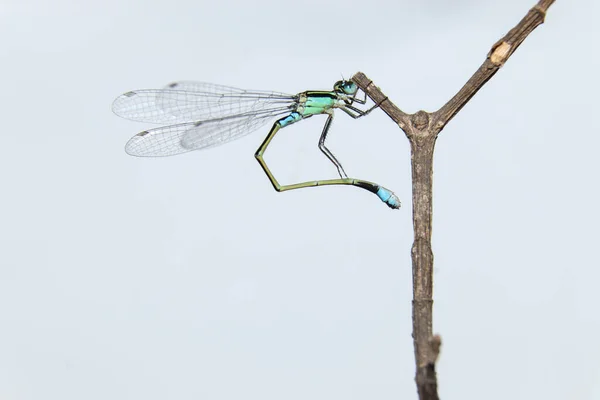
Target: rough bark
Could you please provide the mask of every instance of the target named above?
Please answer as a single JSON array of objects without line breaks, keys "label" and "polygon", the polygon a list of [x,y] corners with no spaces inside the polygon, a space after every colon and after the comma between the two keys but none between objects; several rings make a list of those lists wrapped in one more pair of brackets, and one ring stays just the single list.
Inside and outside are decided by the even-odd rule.
[{"label": "rough bark", "polygon": [[416,383],[420,400],[439,400],[437,387],[436,364],[441,344],[441,337],[432,334],[433,306],[433,254],[431,245],[432,225],[432,209],[433,155],[436,138],[443,128],[500,68],[525,39],[536,27],[544,22],[546,11],[555,0],[540,0],[515,27],[493,45],[485,61],[454,97],[438,110],[431,113],[419,111],[414,114],[407,114],[394,105],[372,81],[362,72],[355,74],[352,79],[405,133],[410,142],[411,152],[414,240],[411,252],[413,276],[413,337],[416,366]]}]

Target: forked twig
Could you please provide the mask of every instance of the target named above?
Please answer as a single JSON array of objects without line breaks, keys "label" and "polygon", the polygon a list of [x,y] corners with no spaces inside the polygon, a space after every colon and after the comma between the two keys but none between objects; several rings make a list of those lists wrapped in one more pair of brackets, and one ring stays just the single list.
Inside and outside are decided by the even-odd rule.
[{"label": "forked twig", "polygon": [[485,61],[454,97],[438,110],[431,113],[420,111],[413,114],[407,114],[394,105],[366,75],[359,71],[351,79],[404,131],[411,144],[412,187],[414,239],[412,249],[413,287],[413,336],[416,364],[416,382],[420,400],[439,400],[435,366],[441,344],[441,338],[432,334],[433,278],[433,255],[431,245],[432,219],[432,180],[434,147],[437,136],[442,129],[502,66],[531,32],[544,21],[547,9],[553,4],[555,0],[540,0],[523,19],[501,39],[493,45]]}]

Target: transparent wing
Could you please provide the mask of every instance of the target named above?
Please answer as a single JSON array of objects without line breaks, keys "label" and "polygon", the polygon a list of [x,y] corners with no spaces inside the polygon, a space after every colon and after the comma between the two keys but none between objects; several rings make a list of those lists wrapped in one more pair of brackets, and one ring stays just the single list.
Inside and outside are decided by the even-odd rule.
[{"label": "transparent wing", "polygon": [[215,119],[252,112],[260,112],[287,106],[292,109],[297,100],[297,96],[275,92],[245,90],[221,85],[199,82],[183,81],[170,84],[164,89],[139,90],[128,92],[118,97],[113,103],[112,109],[115,114],[125,118],[137,121],[155,123],[176,123]]},{"label": "transparent wing", "polygon": [[254,131],[267,123],[277,116],[287,114],[291,111],[286,107],[258,112],[254,112],[209,120],[172,125],[153,129],[141,132],[130,139],[126,145],[125,149],[128,154],[136,156],[170,156],[190,151],[214,147],[239,138]]}]

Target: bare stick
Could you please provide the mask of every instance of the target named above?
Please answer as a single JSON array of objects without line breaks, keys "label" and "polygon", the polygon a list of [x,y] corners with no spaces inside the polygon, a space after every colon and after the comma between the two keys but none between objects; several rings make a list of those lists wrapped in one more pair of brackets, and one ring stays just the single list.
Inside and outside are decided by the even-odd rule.
[{"label": "bare stick", "polygon": [[543,22],[547,10],[554,0],[540,0],[519,23],[501,39],[493,45],[483,64],[453,98],[437,111],[432,113],[419,111],[414,114],[406,114],[391,102],[373,83],[365,74],[359,72],[351,79],[404,131],[411,145],[412,186],[414,241],[411,252],[413,272],[413,337],[416,365],[416,382],[420,400],[438,400],[436,371],[435,366],[441,346],[441,337],[432,335],[433,277],[433,255],[431,245],[432,219],[432,182],[434,145],[438,134],[444,127],[500,68],[533,30]]},{"label": "bare stick", "polygon": [[439,126],[440,131],[454,116],[501,67],[531,32],[538,26],[544,22],[545,16],[547,10],[554,0],[540,0],[537,5],[532,8],[522,20],[501,39],[493,45],[485,61],[458,93],[439,110],[435,113],[435,126]]}]

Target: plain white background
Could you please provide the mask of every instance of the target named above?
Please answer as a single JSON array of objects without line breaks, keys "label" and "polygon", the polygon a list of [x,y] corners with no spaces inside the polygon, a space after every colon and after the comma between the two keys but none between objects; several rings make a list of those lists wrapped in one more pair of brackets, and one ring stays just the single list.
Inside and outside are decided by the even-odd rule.
[{"label": "plain white background", "polygon": [[[126,90],[161,87],[174,80],[191,79],[242,87],[295,93],[309,89],[328,89],[339,78],[363,70],[403,111],[435,110],[448,100],[481,64],[493,43],[515,25],[535,1],[303,1],[106,1],[100,2],[4,0],[0,6],[0,105],[2,125],[0,137],[0,398],[9,400],[178,399],[316,399],[415,399],[410,301],[412,285],[410,255],[412,236],[409,148],[403,133],[380,110],[356,122],[340,113],[332,126],[330,146],[351,176],[375,181],[396,191],[404,207],[393,212],[366,191],[348,187],[316,188],[277,194],[252,156],[269,127],[226,146],[165,159],[138,159],[123,152],[125,140],[149,126],[120,119],[110,112],[111,101]],[[442,132],[436,145],[434,203],[435,305],[434,328],[445,341],[438,368],[440,393],[444,399],[600,399],[600,333],[598,252],[598,129],[595,123],[599,86],[597,1],[558,1],[550,8],[545,24],[535,30],[509,61]],[[335,170],[316,147],[324,118],[316,117],[281,131],[265,156],[281,183],[336,177]]]}]

